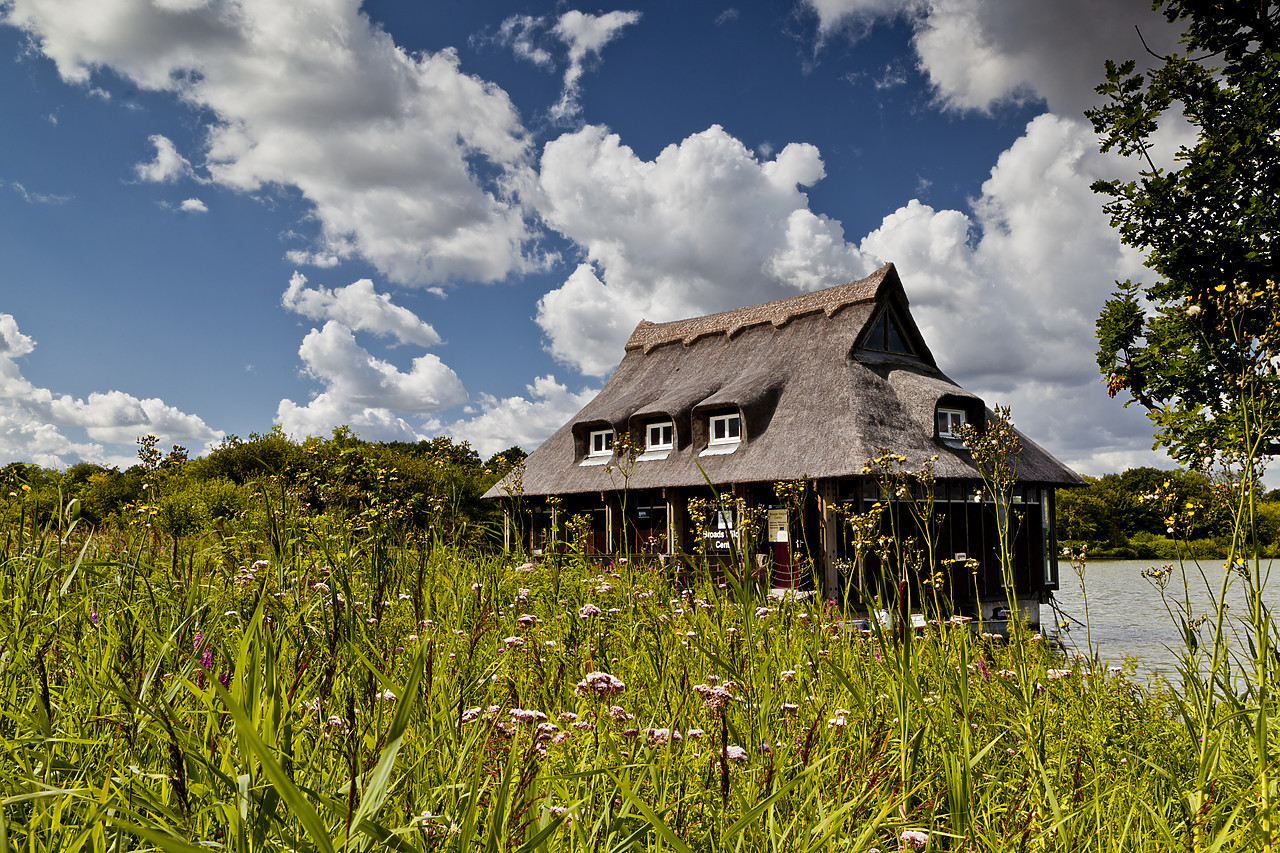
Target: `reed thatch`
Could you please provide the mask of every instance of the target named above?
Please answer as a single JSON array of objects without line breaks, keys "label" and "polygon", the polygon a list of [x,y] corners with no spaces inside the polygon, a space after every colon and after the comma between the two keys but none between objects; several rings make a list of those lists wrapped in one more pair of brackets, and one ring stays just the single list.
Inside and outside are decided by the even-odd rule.
[{"label": "reed thatch", "polygon": [[[724,313],[660,324],[642,321],[633,332],[622,361],[598,396],[527,458],[523,475],[523,494],[530,496],[614,491],[624,485],[616,465],[584,464],[591,429],[613,428],[618,435],[629,431],[642,448],[646,423],[669,419],[675,423],[675,447],[665,458],[638,460],[627,484],[630,489],[704,486],[708,478],[714,485],[859,476],[868,460],[888,451],[907,457],[907,467],[917,468],[936,455],[935,474],[939,479],[977,479],[979,474],[963,445],[936,437],[935,412],[938,406],[968,410],[970,421],[991,416],[984,403],[941,373],[909,313],[908,303],[895,268],[890,263],[861,281]],[[1018,479],[1046,485],[1080,485],[1081,478],[1023,435]],[[741,412],[743,437],[734,452],[706,456],[709,415]],[[911,354],[864,349],[873,320],[890,310]],[[502,482],[485,493],[499,498],[507,493]]]}]

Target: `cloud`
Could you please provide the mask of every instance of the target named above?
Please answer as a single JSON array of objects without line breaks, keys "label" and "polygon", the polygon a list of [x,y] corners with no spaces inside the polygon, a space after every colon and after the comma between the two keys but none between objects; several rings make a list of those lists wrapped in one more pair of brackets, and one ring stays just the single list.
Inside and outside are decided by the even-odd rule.
[{"label": "cloud", "polygon": [[603,376],[617,363],[628,335],[640,319],[664,321],[777,298],[856,278],[874,268],[872,261],[845,240],[839,223],[809,211],[807,197],[799,188],[819,181],[826,174],[817,148],[804,144],[788,144],[773,160],[759,161],[742,143],[717,126],[664,149],[653,161],[643,161],[604,128],[589,126],[546,144],[541,166],[541,212],[547,223],[586,250],[586,262],[539,302],[537,321],[546,335],[553,356],[589,375]]},{"label": "cloud", "polygon": [[394,305],[388,295],[376,293],[370,279],[361,279],[348,286],[330,290],[322,287],[307,288],[307,278],[295,271],[282,298],[282,305],[289,310],[313,320],[322,321],[334,320],[351,330],[372,332],[377,335],[394,337],[400,343],[429,347],[441,343],[441,338],[431,325],[422,320],[408,309]]},{"label": "cloud", "polygon": [[21,182],[12,181],[8,183],[13,189],[26,203],[33,204],[60,205],[69,201],[75,196],[34,192],[30,192]]},{"label": "cloud", "polygon": [[740,16],[739,10],[734,7],[728,7],[716,16],[715,21],[716,25],[723,25],[738,20]]},{"label": "cloud", "polygon": [[561,99],[551,108],[551,118],[561,121],[576,115],[580,110],[580,80],[589,60],[597,59],[605,46],[619,35],[623,28],[640,20],[641,13],[634,11],[615,11],[600,15],[593,15],[574,10],[570,10],[561,16],[552,31],[568,48],[569,63],[565,72]]},{"label": "cloud", "polygon": [[883,72],[879,77],[874,79],[873,84],[874,88],[878,91],[883,91],[901,87],[907,83],[907,77],[906,73],[897,63],[885,65]]},{"label": "cloud", "polygon": [[[1094,322],[1116,279],[1144,277],[1140,255],[1121,246],[1089,185],[1096,179],[1127,175],[1131,165],[1099,151],[1087,122],[1047,114],[1037,117],[998,162],[967,211],[940,210],[913,199],[857,243],[846,240],[841,224],[812,212],[802,190],[825,175],[820,155],[814,146],[790,144],[771,161],[761,161],[717,126],[668,147],[652,161],[643,161],[603,128],[587,127],[547,144],[542,162],[541,209],[545,222],[582,246],[587,256],[561,285],[543,296],[536,316],[555,358],[589,375],[604,376],[617,363],[628,335],[641,318],[664,321],[775,299],[857,278],[888,260],[899,266],[915,316],[943,370],[990,403],[1010,404],[1019,425],[1079,469],[1092,473],[1110,470],[1117,464],[1168,464],[1163,456],[1144,450],[1152,429],[1141,413],[1108,399],[1094,366]],[[521,397],[506,408],[519,411]]]},{"label": "cloud", "polygon": [[877,20],[916,15],[925,4],[923,0],[800,0],[799,7],[815,15],[818,21],[818,47],[820,48],[827,39],[838,33],[845,33],[856,39],[861,37]]},{"label": "cloud", "polygon": [[[94,392],[83,400],[35,386],[24,377],[16,360],[34,352],[35,341],[20,331],[14,316],[0,313],[0,457],[28,461],[46,467],[63,468],[82,460],[115,465],[131,465],[131,458],[118,447],[103,446],[133,443],[139,435],[156,434],[163,444],[176,443],[208,449],[225,435],[211,428],[198,416],[187,414],[155,398],[141,399],[120,391]],[[69,435],[68,430],[83,430],[90,441],[78,441]]]},{"label": "cloud", "polygon": [[148,138],[156,150],[155,157],[150,162],[134,164],[134,172],[138,179],[145,182],[168,183],[174,182],[181,178],[194,176],[190,162],[178,152],[173,142],[163,135],[152,135]]},{"label": "cloud", "polygon": [[549,111],[552,121],[566,121],[580,113],[581,79],[589,62],[598,61],[603,48],[620,34],[623,28],[640,20],[641,13],[633,11],[617,11],[596,15],[573,10],[563,14],[552,24],[549,18],[541,16],[513,15],[504,20],[492,40],[511,48],[515,56],[549,70],[556,64],[550,47],[556,42],[567,49],[567,62],[561,96]]},{"label": "cloud", "polygon": [[500,26],[496,38],[499,43],[511,47],[517,57],[529,61],[538,66],[549,67],[554,63],[551,53],[535,41],[539,31],[545,28],[546,18],[526,15],[514,15],[504,20]]},{"label": "cloud", "polygon": [[990,403],[1009,403],[1020,426],[1068,462],[1090,472],[1109,470],[1122,457],[1131,465],[1164,460],[1139,448],[1151,435],[1150,423],[1136,410],[1126,410],[1105,395],[1093,360],[1095,320],[1116,279],[1144,278],[1141,256],[1121,246],[1089,185],[1094,179],[1122,174],[1128,165],[1098,153],[1092,130],[1084,120],[1043,115],[1030,122],[1024,135],[1000,158],[969,213],[934,209],[915,200],[894,212],[860,243],[862,251],[896,263],[927,342],[944,370]]},{"label": "cloud", "polygon": [[[145,90],[173,93],[207,121],[200,169],[219,185],[246,193],[293,187],[309,202],[320,233],[308,251],[319,257],[363,257],[396,283],[430,284],[459,279],[495,280],[540,266],[542,259],[525,253],[532,238],[518,196],[519,183],[528,180],[529,143],[514,106],[502,89],[462,72],[455,51],[409,54],[361,12],[359,0],[279,0],[250,3],[171,2],[160,4],[129,0],[12,0],[0,6],[0,22],[21,28],[68,82],[90,86],[98,69],[109,69]],[[146,179],[169,179],[180,166],[157,141],[157,160],[140,165]]]},{"label": "cloud", "polygon": [[401,372],[393,365],[374,356],[358,344],[351,330],[340,322],[330,320],[320,329],[312,329],[305,337],[299,350],[306,374],[321,383],[325,390],[304,406],[287,399],[281,401],[277,410],[277,419],[288,434],[296,438],[327,434],[336,426],[349,425],[365,440],[417,440],[423,437],[402,417],[400,413],[430,414],[464,402],[467,395],[457,375],[434,354],[425,354],[414,359],[409,372]]},{"label": "cloud", "polygon": [[914,30],[913,42],[921,69],[927,74],[940,100],[950,108],[987,111],[1000,103],[1044,99],[1052,112],[1075,117],[1097,100],[1093,89],[1102,79],[1105,59],[1148,58],[1135,26],[1156,53],[1166,53],[1176,45],[1176,33],[1147,0],[1067,0],[1051,3],[1029,3],[1019,0],[937,0],[928,4],[915,0],[802,0],[804,6],[818,16],[820,40],[842,31],[858,37],[878,21],[905,18]]},{"label": "cloud", "polygon": [[551,374],[536,379],[527,387],[528,397],[514,396],[500,399],[488,394],[480,396],[481,413],[474,418],[456,421],[445,429],[451,437],[468,440],[483,458],[516,445],[530,452],[578,412],[598,393],[600,389],[585,389],[573,394]]},{"label": "cloud", "polygon": [[187,198],[179,205],[179,209],[185,212],[196,213],[203,213],[208,212],[208,207],[203,201],[197,198]]},{"label": "cloud", "polygon": [[429,415],[464,402],[468,396],[455,372],[432,353],[414,358],[407,373],[370,353],[355,340],[354,330],[392,338],[397,342],[426,348],[442,342],[434,328],[406,308],[393,304],[389,296],[375,292],[371,280],[363,279],[341,288],[308,287],[306,277],[296,271],[282,297],[282,305],[290,311],[325,324],[319,329],[314,328],[305,336],[299,350],[305,374],[322,384],[323,390],[304,406],[286,398],[278,405],[277,420],[294,438],[327,434],[336,426],[349,425],[365,440],[417,440],[427,437],[405,419],[404,414]]}]

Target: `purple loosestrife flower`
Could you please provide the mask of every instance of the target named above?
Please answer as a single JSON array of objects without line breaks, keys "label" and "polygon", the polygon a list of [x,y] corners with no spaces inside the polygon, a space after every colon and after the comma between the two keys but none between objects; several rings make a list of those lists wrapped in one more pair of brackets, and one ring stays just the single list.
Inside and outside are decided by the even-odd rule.
[{"label": "purple loosestrife flower", "polygon": [[984,680],[990,680],[990,674],[985,664],[985,662],[980,656],[974,660],[981,673]]}]

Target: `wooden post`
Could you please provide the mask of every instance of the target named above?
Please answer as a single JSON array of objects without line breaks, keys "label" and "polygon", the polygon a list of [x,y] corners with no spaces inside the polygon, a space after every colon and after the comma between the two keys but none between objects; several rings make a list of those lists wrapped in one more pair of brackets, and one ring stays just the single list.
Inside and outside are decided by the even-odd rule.
[{"label": "wooden post", "polygon": [[835,481],[831,479],[818,481],[817,488],[819,504],[822,552],[823,556],[823,590],[821,591],[824,596],[838,596],[839,579],[836,565],[838,540],[840,533],[840,520],[834,509],[837,494]]},{"label": "wooden post", "polygon": [[674,558],[679,552],[682,546],[683,538],[683,522],[684,514],[680,499],[680,490],[672,488],[663,488],[663,495],[666,505],[668,538],[667,547],[667,554]]},{"label": "wooden post", "polygon": [[618,541],[618,537],[615,532],[618,513],[615,509],[614,504],[606,493],[602,492],[601,496],[605,509],[606,548],[606,552],[611,555],[616,554],[616,550]]}]

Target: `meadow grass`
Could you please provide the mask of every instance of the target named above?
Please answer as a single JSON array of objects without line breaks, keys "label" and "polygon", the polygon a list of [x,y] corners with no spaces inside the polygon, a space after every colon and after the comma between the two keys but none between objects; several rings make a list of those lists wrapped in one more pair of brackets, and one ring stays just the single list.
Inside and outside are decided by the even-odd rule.
[{"label": "meadow grass", "polygon": [[600,565],[565,556],[534,561],[403,543],[344,525],[312,526],[290,546],[255,561],[229,560],[225,547],[181,542],[180,559],[142,529],[93,537],[54,528],[10,530],[0,563],[0,851],[235,850],[659,851],[958,850],[970,851],[1256,850],[1270,844],[1273,758],[1254,749],[1272,718],[1217,684],[1179,691],[1135,681],[1132,668],[1109,669],[1060,655],[1036,634],[1016,630],[1006,643],[942,620],[918,634],[856,629],[831,603],[779,596],[705,575],[680,588],[662,571],[623,561]]}]

